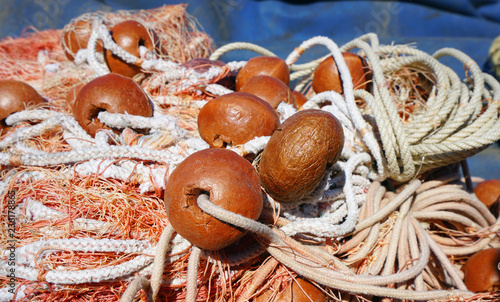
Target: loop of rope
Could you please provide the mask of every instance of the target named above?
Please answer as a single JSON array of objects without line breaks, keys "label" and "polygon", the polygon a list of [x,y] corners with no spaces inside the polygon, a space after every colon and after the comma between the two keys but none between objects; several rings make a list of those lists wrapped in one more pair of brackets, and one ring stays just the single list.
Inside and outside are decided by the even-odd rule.
[{"label": "loop of rope", "polygon": [[265,48],[255,44],[246,42],[237,42],[233,43],[230,43],[220,47],[211,54],[209,58],[211,60],[217,60],[223,55],[228,52],[236,50],[249,50],[261,55],[266,56],[272,56],[277,57],[275,56],[277,55],[270,51]]},{"label": "loop of rope", "polygon": [[[400,45],[380,46],[376,35],[370,34],[356,39],[339,48],[344,52],[356,48],[360,49],[361,55],[365,56],[373,73],[373,94],[356,90],[355,95],[366,101],[377,123],[383,145],[383,158],[376,161],[378,167],[386,165],[389,170],[389,177],[400,182],[411,180],[418,173],[422,173],[430,169],[456,162],[475,154],[500,138],[499,131],[493,131],[498,119],[498,101],[489,101],[485,112],[481,112],[481,100],[490,96],[482,82],[487,81],[493,91],[497,91],[498,82],[490,80],[489,75],[482,74],[476,63],[458,50],[445,48],[432,55],[408,46]],[[436,75],[436,82],[427,102],[427,107],[424,113],[415,113],[407,124],[403,124],[396,110],[392,96],[388,89],[387,77],[394,71],[408,66],[425,66]],[[449,68],[436,60],[445,55],[455,57],[469,68],[473,87],[471,96],[467,86],[459,81],[458,76]],[[297,66],[296,71],[301,73],[299,77],[310,75],[324,57],[310,63]],[[304,106],[315,106],[321,101],[314,96]],[[286,60],[290,64],[296,61],[299,53],[293,52]],[[342,57],[334,56],[341,75],[343,62]],[[345,101],[349,102],[350,96],[347,92]],[[307,49],[307,45],[302,45],[300,49]],[[313,78],[307,78],[306,82]],[[358,127],[359,131],[364,127]]]},{"label": "loop of rope", "polygon": [[353,177],[353,173],[356,167],[361,164],[371,162],[371,158],[367,153],[355,155],[349,159],[344,170],[345,176],[345,183],[343,187],[343,191],[345,195],[346,212],[342,213],[346,216],[339,217],[338,221],[344,221],[341,223],[331,223],[337,219],[334,219],[336,211],[330,214],[326,214],[322,217],[316,218],[298,218],[294,221],[288,224],[281,229],[287,235],[292,236],[298,233],[308,233],[313,234],[318,237],[338,237],[343,236],[353,230],[356,224],[358,215],[358,203],[357,198],[354,192],[354,187],[352,183]]},{"label": "loop of rope", "polygon": [[[366,44],[355,40],[350,44],[361,49],[365,53],[373,71],[374,91],[374,98],[367,99],[376,119],[391,173],[390,177],[401,182],[408,181],[418,172],[410,166],[418,167],[420,172],[461,160],[480,151],[500,138],[499,132],[493,130],[498,120],[498,102],[489,102],[485,112],[479,114],[484,96],[488,94],[483,82],[488,81],[492,89],[497,90],[498,82],[489,80],[489,76],[483,74],[475,62],[463,53],[455,49],[445,48],[438,51],[432,56],[416,49],[403,46],[390,46],[378,47],[378,51],[388,55],[399,52],[405,54],[384,66],[379,63],[381,54],[377,54]],[[427,103],[428,107],[424,113],[413,114],[411,121],[407,125],[402,125],[388,91],[384,74],[402,66],[415,63],[427,65],[436,75],[437,81],[434,86],[436,95],[432,94]],[[451,69],[441,64],[436,60],[444,56],[450,56],[456,58],[467,66],[473,86],[471,95],[466,85],[459,83],[457,75],[453,73]],[[386,109],[386,113],[380,112],[381,107]],[[400,171],[400,165],[405,168]],[[411,159],[407,152],[411,153]]]},{"label": "loop of rope", "polygon": [[[397,273],[391,276],[365,276],[346,275],[335,271],[325,267],[313,265],[309,260],[298,257],[288,248],[286,243],[271,229],[260,223],[231,212],[211,203],[208,196],[202,194],[197,198],[198,205],[203,211],[215,217],[220,220],[256,233],[266,238],[270,243],[267,250],[280,262],[302,275],[321,284],[334,288],[354,293],[387,297],[411,299],[417,300],[440,299],[444,299],[452,296],[461,297],[471,296],[471,292],[460,290],[442,291],[421,291],[403,290],[371,285],[374,284],[385,284],[413,278],[417,274],[421,272],[429,259],[429,244],[423,230],[417,226],[415,230],[423,252],[420,256],[418,265],[411,269],[401,274]],[[195,296],[190,298],[185,301],[195,301]],[[191,286],[194,286],[195,281],[191,281]],[[402,276],[407,274],[407,278]],[[367,280],[362,282],[363,278]]]},{"label": "loop of rope", "polygon": [[151,118],[140,116],[136,116],[125,113],[126,114],[116,113],[110,113],[106,111],[98,113],[98,119],[109,127],[119,128],[150,129],[154,131],[159,129],[168,131],[173,134],[177,140],[186,139],[187,131],[178,126],[178,123],[171,117],[167,115],[157,116]]},{"label": "loop of rope", "polygon": [[[355,102],[352,79],[348,68],[343,57],[340,49],[332,40],[326,37],[315,37],[303,42],[298,48],[305,50],[317,45],[323,45],[329,50],[337,65],[342,82],[344,94],[344,101],[352,124],[359,130],[369,128],[366,122],[363,118]],[[370,150],[372,155],[375,159],[378,170],[378,178],[383,180],[386,176],[386,172],[381,150],[375,138],[374,133],[369,131],[363,135],[362,140]],[[301,54],[295,50],[286,58],[286,62],[291,65],[300,57]],[[331,104],[335,104],[334,99]]]}]

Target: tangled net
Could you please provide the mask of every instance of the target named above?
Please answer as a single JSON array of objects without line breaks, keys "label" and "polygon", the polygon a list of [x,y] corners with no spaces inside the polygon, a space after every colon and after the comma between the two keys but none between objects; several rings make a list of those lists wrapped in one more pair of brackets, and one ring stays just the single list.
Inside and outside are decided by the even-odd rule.
[{"label": "tangled net", "polygon": [[[140,22],[152,33],[153,31],[158,36],[160,43],[157,47],[165,50],[160,55],[162,59],[171,61],[181,63],[193,58],[206,57],[212,52],[213,42],[210,36],[199,30],[200,25],[195,18],[186,13],[187,4],[176,5],[166,6],[148,10],[132,11],[119,11],[111,13],[105,13],[100,11],[91,13],[84,14],[73,19],[63,28],[63,34],[68,33],[72,33],[76,35],[86,35],[90,36],[94,20],[100,19],[107,28],[111,28],[115,25],[124,21],[133,20]],[[61,39],[61,43],[64,51],[68,52],[72,57],[79,57],[78,53],[73,52],[66,39]]]},{"label": "tangled net", "polygon": [[[343,125],[346,141],[341,157],[312,195],[286,206],[267,197],[261,220],[253,221],[213,205],[205,195],[199,195],[198,205],[207,213],[218,219],[247,230],[248,234],[237,245],[215,252],[202,251],[178,235],[168,223],[163,203],[164,185],[170,173],[186,156],[209,147],[197,134],[196,119],[199,109],[212,98],[232,91],[214,83],[230,71],[238,71],[246,62],[230,62],[222,67],[212,67],[204,74],[181,66],[186,54],[177,61],[166,58],[141,58],[140,63],[147,76],[137,79],[154,103],[155,115],[150,118],[101,112],[98,117],[106,125],[123,130],[120,134],[101,130],[93,139],[75,121],[65,103],[63,94],[70,86],[107,72],[94,51],[98,41],[116,54],[133,63],[140,61],[112,43],[105,25],[115,19],[95,14],[89,46],[82,56],[86,59],[77,64],[66,61],[62,47],[52,44],[54,37],[43,31],[25,39],[2,41],[0,48],[16,68],[24,64],[10,49],[41,37],[50,46],[27,58],[26,65],[42,67],[43,72],[33,70],[21,79],[33,84],[50,102],[50,108],[13,113],[5,122],[15,128],[0,138],[0,191],[2,198],[0,276],[0,300],[68,300],[131,301],[148,299],[244,301],[252,299],[266,290],[284,288],[299,275],[312,281],[334,300],[385,298],[421,300],[494,300],[500,298],[498,293],[473,294],[464,286],[461,269],[468,255],[489,247],[500,247],[500,222],[466,187],[457,171],[449,168],[500,139],[498,108],[500,85],[494,78],[481,72],[476,63],[458,50],[444,49],[430,55],[406,45],[380,45],[375,34],[362,36],[340,47],[326,37],[316,37],[302,43],[287,57],[297,88],[310,96],[303,108],[317,108],[327,100],[331,104],[320,108],[334,114]],[[323,58],[305,64],[296,64],[302,54],[313,46],[324,46],[336,61],[343,81],[344,96],[333,92],[314,94],[309,88],[312,73]],[[371,91],[353,90],[352,81],[340,51],[355,50],[367,60],[373,72]],[[456,57],[468,68],[465,81],[437,60],[444,55]],[[270,51],[248,43],[235,43],[219,48],[210,57],[215,60],[228,51],[244,48],[270,56]],[[269,138],[261,137],[231,149],[242,155],[261,152]],[[131,16],[155,16],[154,26],[167,14],[185,6],[173,6]],[[282,121],[298,111],[282,103],[278,108]],[[12,71],[4,71],[13,78],[21,77]],[[440,177],[436,168],[446,171]]]}]

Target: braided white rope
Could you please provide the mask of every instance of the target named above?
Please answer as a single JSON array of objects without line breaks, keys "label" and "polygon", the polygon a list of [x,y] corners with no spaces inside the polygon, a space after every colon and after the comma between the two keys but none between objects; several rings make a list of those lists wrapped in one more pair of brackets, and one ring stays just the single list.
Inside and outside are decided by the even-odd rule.
[{"label": "braided white rope", "polygon": [[29,287],[25,285],[21,285],[17,287],[16,291],[12,288],[10,287],[6,287],[0,288],[0,301],[3,302],[9,302],[14,301],[14,292],[16,292],[15,298],[17,299],[15,300],[21,300],[26,298],[25,290],[26,291],[28,291]]},{"label": "braided white rope", "polygon": [[245,61],[231,61],[233,62],[229,62],[226,64],[230,69],[232,71],[237,71],[244,67],[245,66],[247,62]]},{"label": "braided white rope", "polygon": [[12,145],[11,147],[11,151],[17,153],[37,153],[39,154],[44,152],[32,147],[27,146],[26,143],[22,142],[17,142]]},{"label": "braided white rope", "polygon": [[[140,255],[130,260],[118,265],[96,269],[91,269],[75,271],[53,270],[46,272],[44,279],[48,282],[58,284],[79,284],[89,282],[99,282],[107,280],[112,280],[129,276],[148,265],[152,262],[155,248],[151,246],[148,241],[128,240],[119,240],[103,239],[97,240],[88,238],[68,239],[41,240],[27,245],[16,248],[16,266],[15,264],[16,277],[32,281],[37,281],[41,272],[39,269],[35,268],[37,263],[41,258],[45,257],[53,251],[64,250],[69,250],[77,252],[104,252],[127,253],[139,253]],[[0,275],[4,276],[8,276],[8,268],[7,261],[0,260]],[[9,254],[10,250],[1,250],[4,256]]]},{"label": "braided white rope", "polygon": [[[170,87],[171,90],[175,92],[179,92],[190,89],[194,87],[202,86],[206,91],[207,87],[209,92],[212,91],[217,95],[221,95],[232,91],[227,89],[221,85],[215,84],[207,84],[210,80],[217,78],[223,72],[223,68],[219,66],[211,66],[206,72],[200,73],[194,68],[192,69],[187,69],[183,66],[180,70],[181,78],[176,83],[176,85]],[[202,92],[200,89],[194,88],[200,95]]]},{"label": "braided white rope", "polygon": [[[102,25],[102,21],[96,18],[93,22],[93,28],[90,36],[87,43],[87,50],[85,53],[80,51],[81,55],[86,55],[86,60],[97,76],[101,76],[109,73],[110,72],[106,64],[99,62],[96,55],[97,41],[99,40],[98,27]],[[82,62],[84,60],[79,58],[78,62]]]},{"label": "braided white rope", "polygon": [[180,127],[179,127],[177,123],[171,116],[165,115],[151,117],[147,117],[132,115],[125,113],[124,114],[118,113],[110,113],[106,111],[98,113],[98,119],[103,123],[110,127],[117,128],[127,128],[127,127],[135,129],[168,130],[176,139],[180,140],[186,138],[187,131]]},{"label": "braided white rope", "polygon": [[[162,86],[166,83],[172,82],[180,80],[182,75],[181,74],[180,69],[176,66],[166,71],[155,73],[152,75],[148,81],[149,88],[150,90],[154,90],[160,88],[160,87],[165,88]],[[179,90],[176,87],[175,90]]]},{"label": "braided white rope", "polygon": [[59,112],[49,110],[45,109],[40,109],[36,110],[25,110],[11,114],[5,119],[5,123],[10,126],[23,122],[28,121],[42,121],[54,117],[61,115]]},{"label": "braided white rope", "polygon": [[177,156],[167,151],[154,150],[142,148],[134,146],[108,146],[104,148],[97,147],[91,148],[87,148],[64,152],[34,154],[10,155],[5,159],[0,160],[0,164],[8,165],[13,157],[20,161],[21,164],[27,166],[48,166],[72,163],[100,158],[134,158],[144,160],[150,160],[160,162],[169,162],[182,160],[183,156]]},{"label": "braided white rope", "polygon": [[[291,213],[287,213],[286,217],[292,221],[281,228],[284,233],[291,236],[301,233],[309,233],[319,237],[340,237],[345,235],[352,231],[356,225],[360,205],[363,203],[356,198],[353,182],[353,175],[355,168],[359,165],[371,162],[371,158],[367,153],[362,153],[352,157],[348,160],[344,169],[345,177],[345,183],[343,187],[343,192],[345,195],[345,207],[341,207],[338,203],[329,211],[318,217],[311,217],[310,215],[306,218],[296,216]],[[326,190],[318,202],[322,202],[322,199],[331,199],[327,201],[332,203],[332,196],[333,190]],[[370,185],[368,184],[363,189],[367,189]]]},{"label": "braided white rope", "polygon": [[[9,134],[0,141],[0,149],[5,148],[16,142],[32,138],[60,126],[75,136],[75,138],[88,141],[93,141],[92,137],[83,130],[73,117],[63,114],[47,115],[43,110],[38,118],[49,117],[40,123],[30,127],[19,128]],[[21,111],[18,115],[15,115],[13,119],[21,118],[25,120],[29,116],[25,116]],[[32,117],[37,114],[33,112],[27,112]]]},{"label": "braided white rope", "polygon": [[95,144],[101,148],[110,146],[111,134],[112,136],[111,132],[107,131],[98,131],[95,136],[94,139]]},{"label": "braided white rope", "polygon": [[221,96],[230,93],[234,92],[233,91],[221,85],[217,84],[210,84],[204,87],[205,90],[210,93],[217,96]]},{"label": "braided white rope", "polygon": [[184,79],[189,81],[198,82],[202,79],[208,81],[221,75],[224,69],[220,66],[210,66],[210,68],[204,72],[199,72],[199,70],[195,68],[188,68],[182,67],[181,70]]},{"label": "braided white rope", "polygon": [[256,155],[263,151],[266,145],[270,138],[270,136],[264,136],[262,137],[256,137],[251,140],[247,142],[243,145],[237,146],[231,147],[233,148],[227,148],[243,156],[247,155],[248,154],[254,154]]},{"label": "braided white rope", "polygon": [[[63,218],[68,216],[68,214],[50,208],[46,206],[40,202],[31,198],[25,198],[22,202],[16,209],[16,210],[24,208],[25,215],[25,219],[32,221],[43,220],[50,220]],[[91,231],[101,231],[110,230],[113,226],[108,222],[85,218],[76,218],[71,220],[72,228],[77,228],[82,230]]]},{"label": "braided white rope", "polygon": [[276,109],[277,113],[278,113],[280,118],[280,122],[282,122],[287,119],[294,114],[298,112],[297,111],[292,105],[285,102],[280,102],[282,103],[279,103]]},{"label": "braided white rope", "polygon": [[[69,239],[64,239],[42,240],[23,246],[16,248],[17,257],[16,260],[19,264],[35,266],[37,259],[34,257],[43,257],[44,253],[40,254],[39,251],[43,249],[56,250],[68,250],[82,252],[110,252],[137,253],[141,253],[151,248],[149,241],[129,240],[98,239],[84,238],[71,238]],[[2,251],[2,254],[5,254],[9,251]]]},{"label": "braided white rope", "polygon": [[123,160],[117,161],[113,159],[93,159],[74,166],[74,171],[82,176],[95,174],[105,178],[110,178],[125,181],[129,181],[132,179],[140,184],[139,186],[141,194],[154,191],[154,187],[157,186],[162,189],[164,188],[164,178],[167,173],[167,168],[165,167],[151,168],[143,163],[130,160]]}]

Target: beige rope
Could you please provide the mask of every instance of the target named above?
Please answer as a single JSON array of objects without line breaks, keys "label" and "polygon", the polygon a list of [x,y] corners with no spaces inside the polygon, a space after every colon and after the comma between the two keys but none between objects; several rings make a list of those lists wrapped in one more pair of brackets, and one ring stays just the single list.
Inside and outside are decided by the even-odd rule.
[{"label": "beige rope", "polygon": [[[240,227],[254,231],[270,240],[268,251],[273,257],[299,274],[323,285],[349,292],[354,293],[387,297],[413,299],[417,300],[440,299],[448,298],[455,295],[464,297],[472,294],[466,291],[421,291],[403,290],[377,286],[371,284],[381,284],[392,283],[410,278],[417,277],[418,273],[414,276],[413,272],[421,272],[424,268],[429,258],[429,243],[421,228],[415,228],[416,235],[420,246],[418,250],[424,253],[420,255],[419,264],[410,269],[403,272],[384,276],[354,275],[339,273],[325,266],[316,264],[316,262],[309,258],[300,255],[276,234],[259,223],[225,210],[210,203],[207,197],[201,195],[198,199],[198,205],[206,212],[219,219]],[[405,204],[409,205],[410,201]]]},{"label": "beige rope", "polygon": [[270,51],[265,48],[255,44],[246,42],[233,42],[235,43],[230,43],[223,46],[214,51],[210,56],[211,61],[212,60],[217,60],[223,55],[228,52],[236,50],[249,50],[261,55],[266,56],[275,56],[277,55]]},{"label": "beige rope", "polygon": [[496,76],[496,77],[500,79],[500,35],[493,40],[493,41],[489,49],[489,59],[491,63],[494,72]]},{"label": "beige rope", "polygon": [[[456,49],[444,48],[431,55],[412,47],[404,45],[379,45],[376,35],[371,34],[357,38],[341,47],[342,52],[357,49],[367,60],[373,72],[373,91],[369,93],[356,92],[356,97],[361,98],[370,106],[362,112],[375,116],[389,171],[389,177],[402,183],[409,181],[418,175],[431,169],[460,161],[477,153],[496,141],[500,139],[500,127],[498,105],[500,98],[498,91],[499,83],[489,75],[482,73],[478,65],[469,57]],[[395,105],[401,96],[389,91],[389,79],[393,72],[416,65],[432,72],[436,78],[436,82],[423,110],[413,114],[407,123],[402,122]],[[291,66],[294,79],[305,78],[298,81],[301,88],[311,81],[314,70],[324,57],[309,63]],[[467,67],[471,85],[461,82],[459,76],[450,68],[438,61],[442,56],[449,56],[457,59]],[[485,99],[493,99],[484,104]]]},{"label": "beige rope", "polygon": [[258,268],[253,277],[251,282],[246,288],[243,294],[239,298],[238,296],[237,302],[241,302],[248,301],[254,293],[262,284],[267,276],[278,266],[279,262],[274,258],[270,258]]},{"label": "beige rope", "polygon": [[122,295],[120,299],[120,302],[126,302],[133,301],[136,299],[134,299],[138,291],[142,289],[147,290],[150,288],[150,284],[148,279],[144,277],[139,277],[135,279],[134,279],[128,286],[124,293]]},{"label": "beige rope", "polygon": [[152,300],[155,301],[160,288],[165,262],[166,254],[170,248],[170,241],[174,233],[173,227],[169,224],[163,231],[158,242],[154,260],[153,265],[153,271],[151,277]]},{"label": "beige rope", "polygon": [[187,279],[186,296],[186,302],[195,302],[197,294],[197,285],[198,271],[200,259],[201,251],[199,247],[193,246],[191,252],[189,259]]}]

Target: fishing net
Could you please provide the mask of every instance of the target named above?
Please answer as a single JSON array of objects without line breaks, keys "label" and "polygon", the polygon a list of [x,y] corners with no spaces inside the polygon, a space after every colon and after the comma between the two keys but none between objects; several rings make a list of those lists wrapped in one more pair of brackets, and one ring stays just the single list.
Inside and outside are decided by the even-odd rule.
[{"label": "fishing net", "polygon": [[[0,137],[0,192],[2,196],[0,278],[0,300],[98,301],[145,301],[149,298],[172,301],[249,301],[268,290],[279,293],[300,276],[312,282],[332,300],[432,300],[493,301],[500,297],[496,292],[472,293],[464,285],[462,267],[470,254],[491,247],[500,247],[498,218],[476,198],[459,171],[466,168],[465,159],[500,139],[498,108],[500,84],[465,54],[455,49],[443,49],[431,55],[411,45],[380,45],[374,33],[359,37],[340,47],[327,37],[315,37],[303,42],[286,57],[296,89],[309,97],[301,109],[317,108],[334,114],[341,122],[346,140],[340,159],[329,171],[310,197],[284,205],[267,196],[260,220],[253,221],[213,205],[204,194],[196,202],[207,214],[248,231],[237,243],[218,251],[203,251],[177,234],[168,221],[163,200],[165,183],[173,169],[189,155],[209,147],[197,132],[197,115],[201,107],[215,97],[233,91],[216,83],[223,77],[244,67],[247,61],[231,62],[199,71],[181,64],[194,57],[218,59],[230,50],[251,49],[257,54],[274,55],[266,49],[249,43],[233,43],[214,50],[211,40],[185,11],[186,5],[177,5],[144,11],[86,14],[70,22],[63,30],[34,32],[17,39],[3,39],[0,44],[2,78],[22,80],[32,85],[50,102],[48,107],[20,111],[9,116],[4,123],[14,128]],[[120,132],[101,131],[91,138],[74,119],[66,95],[72,87],[109,72],[97,48],[104,47],[131,64],[139,65],[143,72],[134,78],[150,96],[155,112],[151,118],[101,111],[97,119]],[[156,31],[169,56],[137,57],[122,50],[112,39],[108,29],[122,20],[139,20]],[[311,88],[312,74],[324,57],[300,64],[300,57],[312,47],[322,47],[335,59],[343,82],[343,95],[331,91],[315,94]],[[368,62],[372,73],[369,90],[355,90],[341,51],[355,51]],[[244,156],[262,151],[270,137],[259,137],[245,144],[227,147]],[[67,54],[68,46],[62,37],[67,32],[89,35],[87,48]],[[461,77],[438,60],[443,56],[451,56],[463,63],[467,72]],[[291,105],[281,103],[277,109],[282,122],[299,111]]]}]

